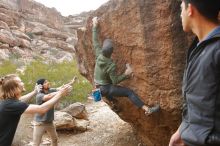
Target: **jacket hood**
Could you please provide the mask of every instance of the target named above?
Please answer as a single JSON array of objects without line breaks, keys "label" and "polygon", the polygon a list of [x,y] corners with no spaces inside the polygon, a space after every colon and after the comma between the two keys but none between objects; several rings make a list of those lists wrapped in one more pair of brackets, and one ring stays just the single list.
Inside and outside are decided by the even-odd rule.
[{"label": "jacket hood", "polygon": [[113,44],[111,39],[105,39],[103,43],[102,52],[102,54],[106,57],[110,58],[112,53],[113,53]]},{"label": "jacket hood", "polygon": [[108,58],[103,55],[99,55],[99,57],[97,59],[96,64],[100,66],[100,68],[104,68],[107,67],[113,63],[112,59],[110,58]]},{"label": "jacket hood", "polygon": [[213,30],[213,31],[209,33],[205,40],[212,39],[210,38],[220,37],[220,26],[218,26],[218,27]]},{"label": "jacket hood", "polygon": [[213,30],[207,35],[205,39],[200,42],[199,41],[197,36],[195,40],[197,44],[197,46],[203,43],[215,38],[219,38],[220,36],[220,26],[219,26]]}]

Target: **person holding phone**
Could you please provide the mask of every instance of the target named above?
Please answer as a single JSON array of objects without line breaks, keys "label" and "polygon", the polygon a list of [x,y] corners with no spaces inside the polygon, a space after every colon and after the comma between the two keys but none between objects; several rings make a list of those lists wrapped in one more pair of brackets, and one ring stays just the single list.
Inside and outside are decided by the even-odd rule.
[{"label": "person holding phone", "polygon": [[40,105],[38,105],[28,104],[22,101],[30,98],[30,96],[34,96],[36,93],[30,93],[26,95],[22,96],[22,92],[26,91],[25,90],[24,84],[18,75],[14,74],[10,74],[0,78],[0,90],[1,94],[0,101],[0,146],[10,146],[12,143],[18,124],[20,117],[23,113],[30,114],[43,114],[45,113],[58,102],[61,98],[66,96],[71,90],[72,89],[70,85],[63,86],[54,96],[54,97]]},{"label": "person holding phone", "polygon": [[[56,130],[56,128],[53,123],[54,119],[54,106],[50,108],[50,110],[43,114],[35,114],[34,121],[33,141],[33,145],[35,146],[39,146],[40,145],[43,134],[46,132],[49,134],[52,140],[52,146],[57,146],[58,142],[58,138]],[[76,81],[76,77],[74,77],[72,81],[67,84],[62,86],[58,88],[51,88],[50,86],[50,82],[46,79],[42,78],[37,81],[37,85],[42,85],[42,89],[36,96],[36,104],[39,105],[40,105],[55,97],[55,96],[59,90],[63,88],[63,86],[71,85]]]}]

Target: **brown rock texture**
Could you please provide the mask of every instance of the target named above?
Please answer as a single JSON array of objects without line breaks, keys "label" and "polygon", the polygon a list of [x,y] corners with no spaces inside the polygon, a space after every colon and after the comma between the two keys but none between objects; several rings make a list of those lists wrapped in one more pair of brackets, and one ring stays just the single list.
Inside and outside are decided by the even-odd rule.
[{"label": "brown rock texture", "polygon": [[64,24],[63,21],[63,17],[61,15],[55,8],[49,9],[43,5],[36,2],[32,0],[18,0],[18,3],[20,10],[18,11],[22,12],[22,13],[25,18],[27,18],[32,21],[39,22],[45,24],[50,27],[53,28],[62,29]]},{"label": "brown rock texture", "polygon": [[188,38],[182,30],[180,15],[180,2],[173,0],[159,0],[155,1],[149,0],[110,0],[110,1],[91,14],[90,18],[87,22],[86,31],[78,30],[78,45],[76,49],[76,53],[80,70],[83,75],[92,82],[95,63],[95,57],[92,48],[92,30],[91,21],[92,17],[97,16],[99,17],[100,37],[100,43],[106,38],[110,38],[113,40],[115,48],[112,58],[116,62],[118,73],[124,72],[126,63],[129,63],[133,69],[134,75],[131,79],[124,81],[121,85],[131,88],[136,92],[147,105],[152,105],[157,102],[159,102],[161,106],[161,111],[148,117],[146,117],[142,111],[138,109],[126,98],[120,98],[118,105],[122,110],[118,115],[124,120],[130,123],[134,128],[139,138],[148,146],[167,146],[171,135],[177,128],[181,119],[181,107],[182,103],[181,88],[182,73],[184,68],[185,56],[186,49],[190,42]]}]

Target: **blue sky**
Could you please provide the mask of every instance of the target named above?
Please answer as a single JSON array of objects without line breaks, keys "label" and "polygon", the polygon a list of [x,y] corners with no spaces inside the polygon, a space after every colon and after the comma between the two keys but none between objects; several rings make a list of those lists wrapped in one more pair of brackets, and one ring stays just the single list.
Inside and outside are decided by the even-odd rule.
[{"label": "blue sky", "polygon": [[45,5],[46,6],[51,8],[52,7],[56,8],[63,16],[67,16],[69,15],[76,14],[80,13],[84,11],[94,10],[101,6],[101,5],[105,3],[110,0],[34,0]]}]

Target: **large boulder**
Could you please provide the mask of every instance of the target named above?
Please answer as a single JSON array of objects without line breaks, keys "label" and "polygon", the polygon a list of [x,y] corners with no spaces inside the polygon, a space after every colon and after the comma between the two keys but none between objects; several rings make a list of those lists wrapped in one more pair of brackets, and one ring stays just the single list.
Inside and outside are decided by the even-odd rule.
[{"label": "large boulder", "polygon": [[70,105],[62,110],[61,111],[69,113],[70,115],[74,117],[79,119],[83,119],[87,120],[88,119],[88,115],[84,104],[77,102],[75,103],[74,103]]},{"label": "large boulder", "polygon": [[65,112],[56,111],[55,114],[54,123],[56,127],[57,130],[65,130],[63,129],[68,130],[70,130],[74,128],[75,126],[76,128],[76,122],[74,118],[73,120],[73,117],[69,114]]},{"label": "large boulder", "polygon": [[73,130],[86,131],[88,126],[89,126],[89,122],[88,120],[78,119],[75,118],[70,115],[69,113],[61,111],[56,111],[55,114],[54,123],[56,127],[57,130]]},{"label": "large boulder", "polygon": [[126,98],[118,98],[117,106],[121,108],[121,112],[117,114],[124,120],[132,124],[137,133],[138,137],[142,139],[147,146],[167,146],[170,138],[171,134],[175,132],[181,120],[181,107],[182,103],[181,90],[181,83],[184,66],[184,58],[189,38],[183,33],[180,18],[180,2],[175,0],[166,1],[160,0],[156,1],[148,0],[111,0],[93,13],[87,21],[86,31],[78,30],[78,44],[76,50],[76,54],[80,68],[80,72],[88,79],[92,82],[95,62],[95,56],[92,47],[92,30],[91,21],[92,17],[97,16],[99,17],[100,37],[100,43],[106,38],[111,38],[114,43],[114,52],[112,58],[116,62],[118,74],[124,72],[126,62],[132,65],[134,77],[120,84],[134,90],[147,105],[152,105],[159,101],[161,108],[160,112],[147,117],[144,114],[142,110],[138,109]]}]

